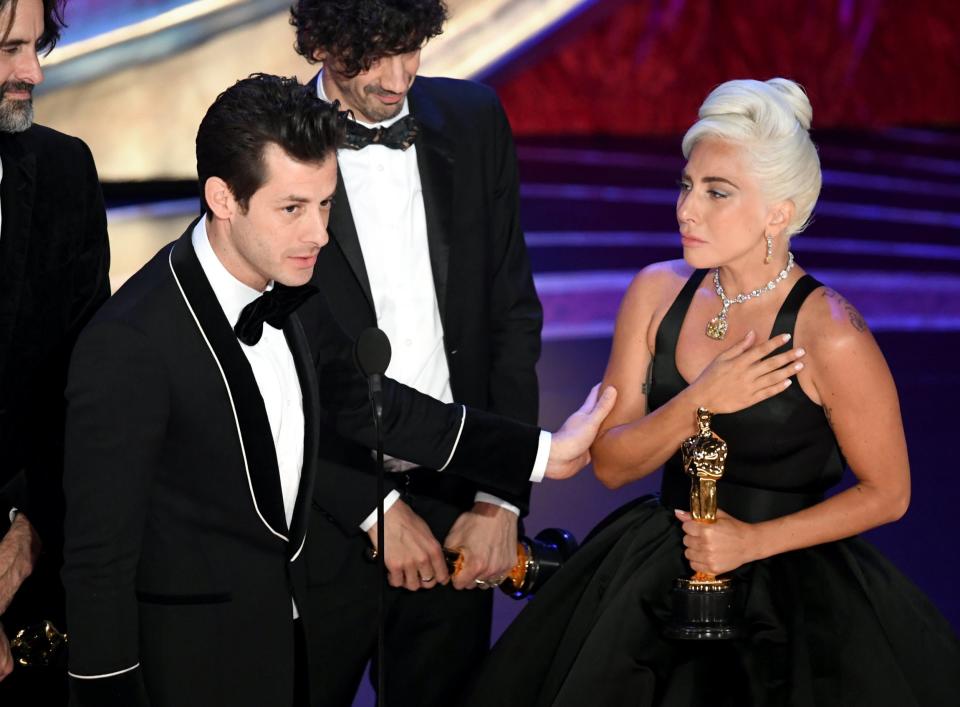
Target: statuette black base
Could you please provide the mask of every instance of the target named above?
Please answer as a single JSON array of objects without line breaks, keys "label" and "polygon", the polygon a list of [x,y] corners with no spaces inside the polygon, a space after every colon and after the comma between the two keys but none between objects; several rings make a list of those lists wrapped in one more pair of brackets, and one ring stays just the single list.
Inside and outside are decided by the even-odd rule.
[{"label": "statuette black base", "polygon": [[673,617],[664,630],[664,636],[670,639],[683,640],[727,640],[739,637],[743,631],[736,589],[731,579],[717,579],[702,581],[690,579],[677,579],[671,594],[673,609]]}]

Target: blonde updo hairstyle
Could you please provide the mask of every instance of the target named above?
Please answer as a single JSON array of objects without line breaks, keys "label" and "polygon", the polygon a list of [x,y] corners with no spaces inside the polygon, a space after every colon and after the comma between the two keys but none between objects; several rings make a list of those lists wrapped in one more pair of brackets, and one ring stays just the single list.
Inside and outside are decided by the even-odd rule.
[{"label": "blonde updo hairstyle", "polygon": [[788,238],[803,230],[809,222],[821,188],[821,170],[817,151],[809,136],[812,114],[811,105],[803,89],[795,82],[782,78],[774,78],[764,82],[753,80],[733,80],[721,84],[710,93],[700,108],[698,121],[687,131],[682,143],[683,156],[687,159],[698,141],[706,137],[713,137],[741,145],[748,154],[753,173],[757,178],[768,205],[790,200],[795,205],[794,214],[783,233]]}]

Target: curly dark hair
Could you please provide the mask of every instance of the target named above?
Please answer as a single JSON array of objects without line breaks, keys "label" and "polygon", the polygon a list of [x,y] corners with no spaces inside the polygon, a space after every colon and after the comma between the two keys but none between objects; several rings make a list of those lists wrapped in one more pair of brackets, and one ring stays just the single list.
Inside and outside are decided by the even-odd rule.
[{"label": "curly dark hair", "polygon": [[340,112],[338,102],[330,104],[319,99],[314,88],[302,85],[296,78],[286,78],[265,74],[254,74],[221,93],[208,110],[199,127],[196,139],[197,167],[202,205],[205,212],[209,209],[204,197],[204,185],[208,179],[215,176],[224,180],[242,209],[246,210],[250,199],[265,182],[264,148],[269,144],[276,144],[294,160],[310,163],[322,163],[340,147],[345,135],[346,113]]},{"label": "curly dark hair", "polygon": [[[38,40],[36,49],[38,53],[49,53],[60,39],[61,31],[66,25],[64,18],[64,7],[67,0],[43,0],[44,29]],[[19,0],[0,0],[0,13],[9,5],[11,9],[6,27],[0,28],[0,38],[6,39],[12,27],[16,14]]]},{"label": "curly dark hair", "polygon": [[291,10],[291,23],[296,29],[296,51],[312,63],[316,61],[315,55],[320,49],[335,58],[337,71],[351,78],[368,69],[377,58],[410,52],[420,48],[431,38],[440,34],[448,13],[444,0],[298,0]]}]

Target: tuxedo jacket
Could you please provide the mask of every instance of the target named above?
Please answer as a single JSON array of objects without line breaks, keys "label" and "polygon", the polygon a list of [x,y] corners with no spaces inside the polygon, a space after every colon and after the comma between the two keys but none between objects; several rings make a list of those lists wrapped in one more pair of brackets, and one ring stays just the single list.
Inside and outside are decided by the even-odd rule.
[{"label": "tuxedo jacket", "polygon": [[[70,636],[71,704],[176,707],[256,707],[291,704],[293,692],[294,636],[291,596],[302,613],[308,610],[303,553],[313,486],[327,472],[317,458],[320,425],[373,446],[366,383],[352,364],[352,343],[327,314],[311,349],[296,313],[283,328],[299,374],[305,418],[303,468],[291,526],[286,525],[276,455],[267,416],[252,370],[200,266],[191,243],[192,225],[181,238],[163,249],[104,306],[81,335],[72,360],[67,395],[65,490],[67,502],[64,578]],[[469,478],[486,473],[477,459],[493,457],[502,472],[493,481],[514,494],[525,485],[537,452],[538,429],[439,402],[386,380],[384,387],[384,426],[386,451],[438,465]]]},{"label": "tuxedo jacket", "polygon": [[7,629],[13,631],[39,619],[52,618],[62,630],[58,577],[63,508],[61,486],[63,446],[64,389],[70,352],[82,327],[109,295],[109,251],[104,205],[94,162],[88,147],[79,139],[36,125],[21,133],[0,133],[0,158],[3,170],[0,186],[0,461],[0,537],[7,531],[10,507],[23,510],[44,541],[44,564],[24,587],[3,619]]},{"label": "tuxedo jacket", "polygon": [[[418,77],[409,91],[409,110],[421,126],[415,145],[422,189],[433,281],[442,324],[452,395],[456,402],[532,424],[538,417],[538,387],[535,367],[540,354],[542,311],[535,289],[519,220],[518,179],[514,146],[509,124],[494,91],[480,84],[453,79]],[[329,224],[330,243],[319,254],[313,282],[324,292],[338,322],[351,337],[377,323],[373,298],[347,191],[341,176]],[[333,436],[320,449],[325,458],[343,465],[339,473],[317,481],[317,508],[345,534],[359,533],[359,524],[376,507],[376,487],[368,450]],[[497,493],[483,478],[456,490],[468,505],[478,489]],[[324,320],[312,312],[319,302],[308,303],[300,312],[308,333]],[[518,494],[496,494],[526,511],[529,500],[529,485]],[[387,474],[388,491],[397,485]]]}]

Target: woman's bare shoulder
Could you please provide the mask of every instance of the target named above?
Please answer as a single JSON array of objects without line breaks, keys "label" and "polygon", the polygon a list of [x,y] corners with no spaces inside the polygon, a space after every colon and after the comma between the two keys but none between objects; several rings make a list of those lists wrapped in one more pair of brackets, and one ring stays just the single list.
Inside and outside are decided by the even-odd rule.
[{"label": "woman's bare shoulder", "polygon": [[876,341],[870,332],[867,321],[853,303],[841,293],[829,286],[823,285],[812,292],[801,307],[797,322],[797,342],[821,356],[828,356],[851,352],[877,349]]},{"label": "woman's bare shoulder", "polygon": [[651,264],[642,269],[634,278],[630,286],[630,292],[642,296],[649,301],[659,302],[665,299],[672,301],[695,270],[682,259],[668,261],[664,261]]}]

